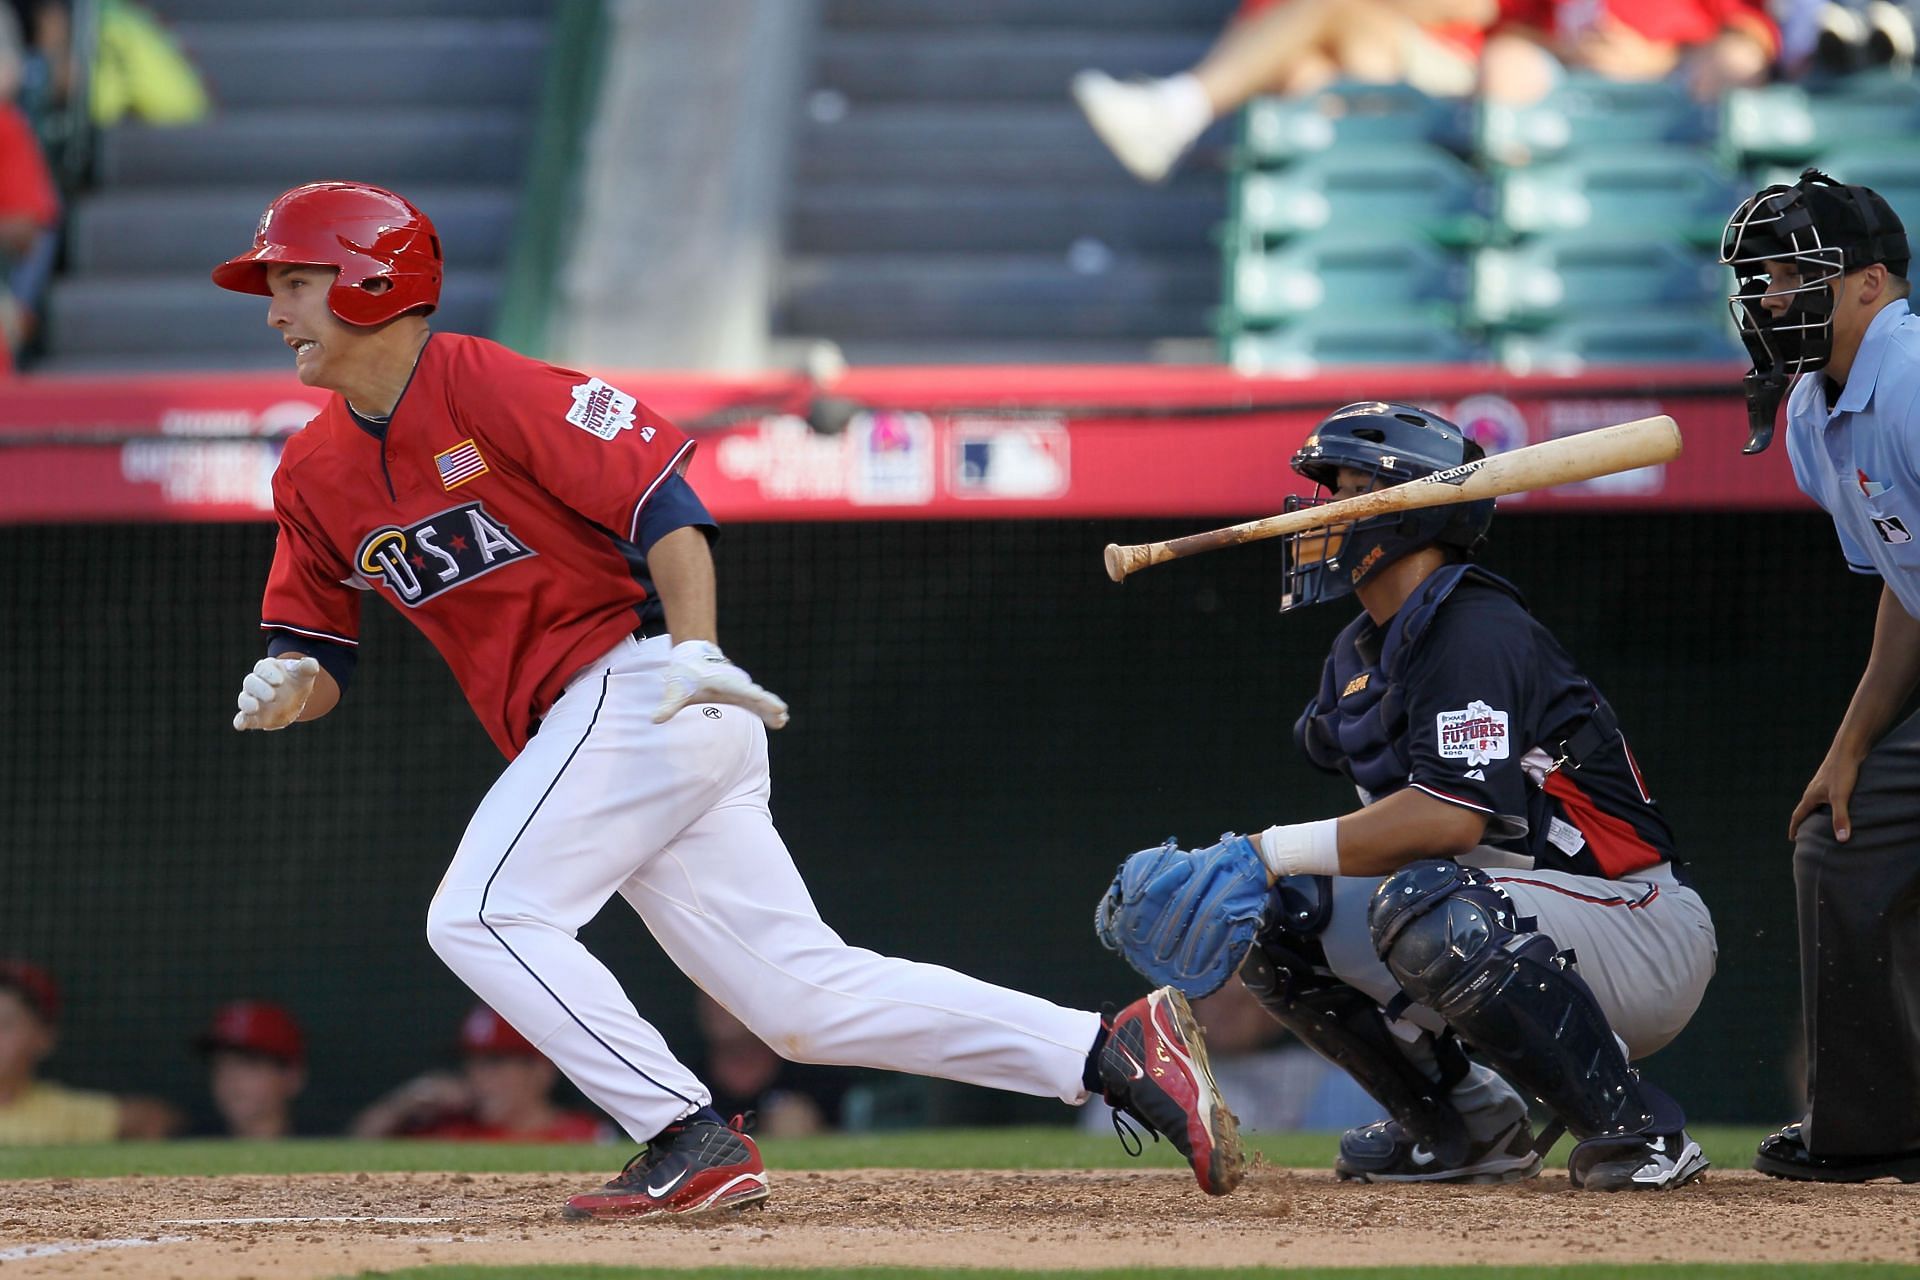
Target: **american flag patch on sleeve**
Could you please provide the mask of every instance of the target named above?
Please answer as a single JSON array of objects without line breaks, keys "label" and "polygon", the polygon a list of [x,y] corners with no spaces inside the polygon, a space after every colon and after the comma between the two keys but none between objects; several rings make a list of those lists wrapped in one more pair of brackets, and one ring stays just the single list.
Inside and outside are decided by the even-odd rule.
[{"label": "american flag patch on sleeve", "polygon": [[488,471],[488,467],[472,439],[467,439],[456,446],[435,456],[435,462],[444,489],[450,490]]}]

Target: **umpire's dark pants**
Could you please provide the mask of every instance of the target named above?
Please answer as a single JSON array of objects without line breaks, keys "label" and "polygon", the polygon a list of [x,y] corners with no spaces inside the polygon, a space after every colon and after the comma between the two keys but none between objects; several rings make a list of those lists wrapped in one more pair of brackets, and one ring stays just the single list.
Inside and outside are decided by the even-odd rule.
[{"label": "umpire's dark pants", "polygon": [[1803,821],[1794,851],[1810,1108],[1806,1135],[1810,1151],[1825,1156],[1881,1154],[1920,1149],[1920,713],[1914,714],[1883,739],[1864,760],[1850,804],[1852,836],[1845,844],[1835,841],[1830,813],[1823,809]]}]

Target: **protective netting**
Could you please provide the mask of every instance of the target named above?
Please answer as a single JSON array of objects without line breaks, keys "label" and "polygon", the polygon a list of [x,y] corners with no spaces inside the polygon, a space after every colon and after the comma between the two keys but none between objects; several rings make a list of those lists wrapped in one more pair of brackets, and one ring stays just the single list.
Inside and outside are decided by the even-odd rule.
[{"label": "protective netting", "polygon": [[[437,657],[391,610],[370,605],[359,674],[338,714],[284,733],[238,735],[228,726],[238,681],[260,652],[257,603],[273,540],[267,525],[1,527],[0,950],[45,963],[67,988],[63,1040],[48,1073],[69,1082],[201,1101],[205,1086],[187,1042],[221,1000],[254,995],[291,1006],[313,1037],[308,1123],[331,1128],[385,1087],[447,1055],[466,994],[425,945],[424,908],[471,810],[501,766]],[[794,723],[774,739],[774,813],[827,918],[850,939],[1089,1006],[1126,997],[1139,982],[1092,939],[1091,907],[1122,855],[1172,834],[1184,840],[1342,811],[1352,797],[1297,759],[1289,732],[1347,604],[1276,617],[1278,548],[1267,543],[1162,566],[1115,587],[1102,576],[1098,550],[1216,522],[808,523],[730,527],[719,545],[723,641],[736,659],[794,705]],[[1785,1113],[1798,1002],[1787,818],[1865,660],[1877,584],[1845,574],[1824,516],[1771,514],[1502,517],[1488,563],[1511,576],[1618,708],[1720,924],[1721,970],[1693,1027],[1655,1063],[1699,1118],[1773,1120]],[[691,991],[618,901],[585,934],[671,1039],[691,1044]],[[949,1118],[1033,1117],[1015,1105],[975,1099],[948,1108]]]}]

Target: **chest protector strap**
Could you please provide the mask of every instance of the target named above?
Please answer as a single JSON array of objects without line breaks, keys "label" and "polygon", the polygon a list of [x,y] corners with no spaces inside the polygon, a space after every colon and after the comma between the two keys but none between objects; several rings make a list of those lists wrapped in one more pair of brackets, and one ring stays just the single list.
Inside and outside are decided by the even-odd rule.
[{"label": "chest protector strap", "polygon": [[1321,688],[1295,725],[1296,742],[1317,767],[1343,774],[1371,795],[1382,796],[1404,787],[1412,767],[1406,751],[1405,673],[1414,652],[1442,604],[1461,583],[1471,578],[1504,591],[1525,605],[1517,588],[1475,564],[1451,564],[1427,577],[1397,612],[1382,635],[1365,612],[1341,632],[1324,667]]}]

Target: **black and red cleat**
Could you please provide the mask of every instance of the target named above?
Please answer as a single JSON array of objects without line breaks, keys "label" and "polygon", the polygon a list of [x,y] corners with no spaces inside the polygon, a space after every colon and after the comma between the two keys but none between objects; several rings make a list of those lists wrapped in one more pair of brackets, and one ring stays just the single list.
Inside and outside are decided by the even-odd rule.
[{"label": "black and red cleat", "polygon": [[599,1190],[569,1198],[564,1213],[569,1218],[615,1218],[661,1213],[688,1215],[736,1209],[764,1201],[769,1193],[767,1175],[756,1145],[743,1131],[743,1120],[737,1116],[731,1125],[696,1119],[670,1125],[627,1164],[621,1173]]},{"label": "black and red cleat", "polygon": [[1164,1135],[1189,1161],[1201,1189],[1211,1195],[1226,1195],[1240,1183],[1245,1167],[1236,1121],[1214,1083],[1200,1029],[1183,994],[1166,986],[1129,1005],[1112,1019],[1098,1065],[1105,1100],[1117,1110],[1131,1116],[1158,1135]]}]

